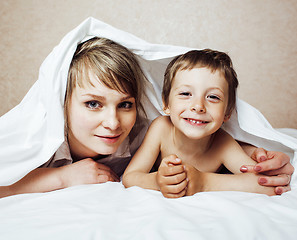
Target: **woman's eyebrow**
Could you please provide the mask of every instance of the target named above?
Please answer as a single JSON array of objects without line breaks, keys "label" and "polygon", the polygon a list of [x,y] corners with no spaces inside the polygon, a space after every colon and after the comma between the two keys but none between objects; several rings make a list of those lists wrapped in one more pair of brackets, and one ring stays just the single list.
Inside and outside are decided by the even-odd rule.
[{"label": "woman's eyebrow", "polygon": [[130,95],[128,95],[124,97],[120,100],[128,100],[132,98],[133,99],[135,98]]},{"label": "woman's eyebrow", "polygon": [[90,97],[96,99],[104,100],[106,98],[103,96],[98,95],[87,93],[86,94],[82,94],[81,96],[86,97]]},{"label": "woman's eyebrow", "polygon": [[[89,97],[100,100],[105,100],[106,98],[106,97],[99,95],[88,93],[84,94],[81,95],[84,97]],[[130,95],[128,95],[123,97],[119,100],[123,101],[131,99],[131,98],[133,99],[135,98]]]}]

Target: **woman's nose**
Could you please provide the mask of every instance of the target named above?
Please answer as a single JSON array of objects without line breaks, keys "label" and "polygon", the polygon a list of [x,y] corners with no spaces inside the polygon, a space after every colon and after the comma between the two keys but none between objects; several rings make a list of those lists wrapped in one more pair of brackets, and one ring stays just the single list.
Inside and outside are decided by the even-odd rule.
[{"label": "woman's nose", "polygon": [[112,130],[115,130],[119,128],[120,124],[120,123],[119,119],[117,115],[117,111],[114,109],[109,109],[103,114],[104,120],[102,122],[103,127],[108,128]]}]

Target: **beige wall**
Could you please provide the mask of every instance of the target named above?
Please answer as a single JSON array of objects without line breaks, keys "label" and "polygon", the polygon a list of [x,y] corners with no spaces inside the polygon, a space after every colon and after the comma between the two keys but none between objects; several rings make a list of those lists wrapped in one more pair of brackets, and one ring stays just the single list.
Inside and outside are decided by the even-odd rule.
[{"label": "beige wall", "polygon": [[265,115],[274,127],[288,127],[297,128],[297,99],[296,95],[297,79],[297,0],[214,0],[210,1],[204,0],[86,0],[0,0],[0,49],[1,53],[0,68],[0,116],[5,113],[20,101],[38,76],[39,66],[52,49],[62,38],[67,33],[88,17],[92,16],[116,27],[129,32],[150,42],[179,45],[198,48],[212,48],[228,52],[232,58],[240,80],[239,97],[256,107]]}]

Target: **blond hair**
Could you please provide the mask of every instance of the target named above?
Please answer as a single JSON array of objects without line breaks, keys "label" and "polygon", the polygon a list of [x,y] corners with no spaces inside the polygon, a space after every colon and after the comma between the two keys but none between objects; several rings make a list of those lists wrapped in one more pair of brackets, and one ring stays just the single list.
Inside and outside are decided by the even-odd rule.
[{"label": "blond hair", "polygon": [[135,98],[137,113],[138,117],[141,110],[144,114],[144,109],[141,103],[141,97],[144,84],[146,80],[136,56],[129,50],[123,46],[111,40],[103,38],[94,37],[94,38],[80,44],[78,46],[71,62],[68,75],[64,107],[66,128],[68,125],[68,112],[70,99],[73,91],[76,86],[84,87],[84,84],[89,84],[93,85],[90,80],[89,74],[91,72],[98,77],[99,81],[111,89],[127,94],[131,95],[131,97]]}]

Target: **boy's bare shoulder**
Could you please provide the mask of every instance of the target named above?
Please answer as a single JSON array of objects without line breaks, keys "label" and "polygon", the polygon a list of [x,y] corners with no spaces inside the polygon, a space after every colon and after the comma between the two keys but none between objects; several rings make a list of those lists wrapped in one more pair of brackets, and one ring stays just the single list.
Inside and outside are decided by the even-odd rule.
[{"label": "boy's bare shoulder", "polygon": [[160,116],[153,120],[147,132],[146,137],[147,138],[153,138],[155,142],[157,139],[161,139],[162,137],[167,135],[170,130],[170,126],[171,122],[168,116]]},{"label": "boy's bare shoulder", "polygon": [[172,125],[172,124],[170,120],[169,116],[160,116],[153,120],[153,121],[151,125],[151,127],[164,129],[165,127],[166,129],[171,127]]},{"label": "boy's bare shoulder", "polygon": [[221,129],[217,130],[215,137],[219,139],[223,139],[232,138],[232,136],[224,130],[220,128]]},{"label": "boy's bare shoulder", "polygon": [[235,143],[236,143],[236,140],[228,133],[222,129],[219,129],[215,134],[214,143],[218,151],[220,149],[222,150],[229,147]]}]

